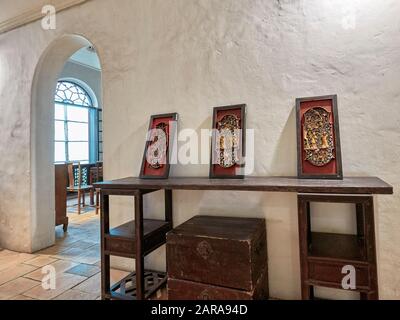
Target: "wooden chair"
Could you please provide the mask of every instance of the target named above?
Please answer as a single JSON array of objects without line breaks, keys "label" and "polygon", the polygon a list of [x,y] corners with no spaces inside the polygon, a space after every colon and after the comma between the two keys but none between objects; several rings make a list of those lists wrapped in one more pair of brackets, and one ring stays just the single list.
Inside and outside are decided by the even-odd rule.
[{"label": "wooden chair", "polygon": [[[94,183],[103,181],[103,166],[102,162],[97,162],[95,167],[91,167],[90,170],[90,184],[93,185]],[[100,214],[99,213],[100,207],[100,189],[98,188],[93,188],[92,187],[90,196],[91,198],[91,205],[96,205],[95,206],[96,210],[96,215]],[[96,203],[94,204],[94,191],[96,195]]]},{"label": "wooden chair", "polygon": [[[68,166],[68,170],[69,186],[67,187],[67,191],[70,192],[77,192],[78,196],[78,214],[81,214],[81,204],[84,208],[85,206],[85,194],[86,192],[90,192],[93,188],[93,186],[89,185],[82,185],[82,170],[81,165],[79,162],[75,164],[73,163],[69,163]],[[75,170],[74,166],[77,166],[77,170]]]}]

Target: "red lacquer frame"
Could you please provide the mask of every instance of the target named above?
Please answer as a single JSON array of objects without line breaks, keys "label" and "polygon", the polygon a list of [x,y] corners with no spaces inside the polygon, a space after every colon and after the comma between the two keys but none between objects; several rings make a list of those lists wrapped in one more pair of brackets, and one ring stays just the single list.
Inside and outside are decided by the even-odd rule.
[{"label": "red lacquer frame", "polygon": [[[170,150],[172,143],[177,135],[177,129],[178,113],[169,113],[165,114],[153,115],[151,116],[147,134],[146,137],[146,141],[141,168],[140,175],[140,179],[166,179],[169,177],[170,167]],[[167,135],[167,143],[166,152],[165,156],[166,162],[161,168],[155,169],[151,167],[147,161],[146,156],[150,145],[153,141],[149,141],[150,137],[150,133],[152,129],[155,129],[157,125],[162,122],[168,122]],[[175,126],[170,130],[171,126],[171,122],[175,122]]]},{"label": "red lacquer frame", "polygon": [[[327,96],[300,98],[296,99],[297,148],[298,166],[298,177],[300,178],[339,179],[343,179],[342,163],[340,139],[339,126],[339,120],[337,102],[337,95],[329,95]],[[334,142],[334,152],[335,158],[333,159],[326,165],[321,167],[315,166],[304,159],[304,144],[303,133],[304,113],[315,107],[322,107],[331,114],[332,131]]]},{"label": "red lacquer frame", "polygon": [[217,129],[217,123],[224,115],[229,114],[233,114],[237,116],[240,120],[240,124],[241,134],[238,151],[240,159],[240,164],[237,164],[229,168],[224,168],[218,164],[213,164],[213,156],[215,151],[216,141],[216,137],[213,130],[212,141],[211,141],[210,164],[210,168],[209,177],[211,178],[244,179],[244,170],[245,144],[246,136],[245,138],[246,128],[246,104],[241,104],[239,105],[235,105],[219,107],[215,107],[213,111],[212,129]]}]

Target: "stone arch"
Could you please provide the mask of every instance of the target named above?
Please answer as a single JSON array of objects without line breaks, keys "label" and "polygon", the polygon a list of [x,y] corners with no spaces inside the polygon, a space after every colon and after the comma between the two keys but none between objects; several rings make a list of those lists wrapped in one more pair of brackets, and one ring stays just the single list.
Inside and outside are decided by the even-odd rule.
[{"label": "stone arch", "polygon": [[80,35],[64,35],[53,41],[42,54],[36,67],[31,93],[31,136],[30,140],[31,185],[31,250],[32,252],[54,245],[55,239],[54,225],[55,223],[55,195],[54,172],[54,94],[58,78],[63,68],[65,63],[71,55],[80,49],[92,45],[91,41]]}]

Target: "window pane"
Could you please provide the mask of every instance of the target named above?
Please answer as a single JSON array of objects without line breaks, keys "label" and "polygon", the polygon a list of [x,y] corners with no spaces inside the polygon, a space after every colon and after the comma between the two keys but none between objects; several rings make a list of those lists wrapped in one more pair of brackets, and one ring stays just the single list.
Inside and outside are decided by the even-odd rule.
[{"label": "window pane", "polygon": [[65,116],[64,109],[64,105],[58,104],[56,102],[55,107],[55,119],[60,120],[64,120]]},{"label": "window pane", "polygon": [[88,94],[83,88],[76,84],[71,82],[65,81],[61,81],[63,82],[58,82],[55,97],[55,101],[67,103],[76,105],[85,106],[92,106],[92,100]]},{"label": "window pane", "polygon": [[65,156],[65,143],[63,142],[55,142],[55,162],[64,162],[66,161]]},{"label": "window pane", "polygon": [[88,122],[88,109],[86,108],[76,107],[68,106],[67,109],[67,114],[68,120],[75,121]]},{"label": "window pane", "polygon": [[87,142],[70,142],[68,143],[69,153],[69,161],[88,160],[89,158],[89,143]]},{"label": "window pane", "polygon": [[64,122],[62,121],[55,121],[55,140],[61,140],[61,141],[65,140]]},{"label": "window pane", "polygon": [[71,141],[88,141],[88,124],[82,123],[73,123],[69,122],[68,125],[68,140]]}]

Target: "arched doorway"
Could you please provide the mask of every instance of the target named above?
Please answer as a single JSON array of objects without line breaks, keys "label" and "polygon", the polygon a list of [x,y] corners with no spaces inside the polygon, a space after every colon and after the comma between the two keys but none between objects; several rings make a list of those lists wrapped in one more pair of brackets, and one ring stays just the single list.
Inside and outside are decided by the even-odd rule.
[{"label": "arched doorway", "polygon": [[31,110],[31,217],[32,233],[31,235],[33,252],[53,245],[55,241],[54,225],[55,219],[55,196],[54,173],[54,156],[55,152],[54,139],[54,132],[55,128],[54,119],[54,92],[61,72],[67,60],[76,52],[85,47],[93,46],[91,42],[82,36],[78,35],[65,35],[52,42],[42,55],[36,68],[35,74],[32,87]]}]

